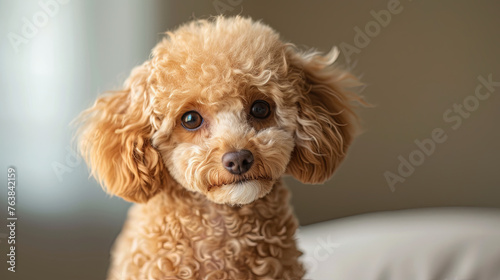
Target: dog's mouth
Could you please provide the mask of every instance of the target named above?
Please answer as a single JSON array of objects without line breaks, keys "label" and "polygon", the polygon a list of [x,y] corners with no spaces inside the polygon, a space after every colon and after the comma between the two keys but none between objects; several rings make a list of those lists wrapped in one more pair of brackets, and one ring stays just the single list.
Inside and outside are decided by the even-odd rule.
[{"label": "dog's mouth", "polygon": [[229,180],[218,182],[214,184],[210,184],[208,187],[208,191],[227,185],[236,184],[243,184],[252,181],[273,181],[272,177],[271,176],[263,175],[250,175],[248,176],[236,176],[231,180]]}]

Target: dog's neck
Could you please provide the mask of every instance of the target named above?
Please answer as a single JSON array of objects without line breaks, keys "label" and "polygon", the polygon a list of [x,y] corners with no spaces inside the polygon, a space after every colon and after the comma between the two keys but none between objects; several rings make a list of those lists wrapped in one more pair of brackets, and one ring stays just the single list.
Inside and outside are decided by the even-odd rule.
[{"label": "dog's neck", "polygon": [[280,179],[274,185],[269,194],[249,204],[243,205],[239,205],[217,204],[207,199],[203,194],[190,191],[176,183],[169,186],[166,190],[150,200],[147,204],[153,204],[155,208],[161,205],[161,208],[176,212],[196,212],[205,213],[214,211],[220,215],[225,215],[231,213],[239,213],[243,215],[246,213],[255,217],[260,217],[264,219],[268,219],[275,216],[286,217],[293,217],[292,209],[289,205],[289,192]]}]

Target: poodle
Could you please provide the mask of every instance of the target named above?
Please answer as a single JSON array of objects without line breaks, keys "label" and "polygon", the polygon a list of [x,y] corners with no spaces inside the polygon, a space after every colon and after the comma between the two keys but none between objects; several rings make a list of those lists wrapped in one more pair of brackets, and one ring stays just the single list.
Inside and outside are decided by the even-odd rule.
[{"label": "poodle", "polygon": [[263,23],[239,16],[228,18],[220,16],[205,20],[195,20],[171,32],[153,49],[150,59],[132,71],[123,89],[100,96],[92,107],[83,112],[79,118],[79,148],[93,175],[109,193],[135,203],[130,209],[124,226],[112,249],[108,279],[301,279],[305,272],[295,240],[298,223],[289,204],[290,194],[280,179],[287,173],[304,183],[315,184],[326,181],[345,157],[347,149],[353,139],[357,121],[353,106],[362,99],[347,89],[359,84],[357,78],[333,65],[339,53],[336,48],[326,55],[311,50],[302,52],[292,44],[281,41],[279,34]]}]

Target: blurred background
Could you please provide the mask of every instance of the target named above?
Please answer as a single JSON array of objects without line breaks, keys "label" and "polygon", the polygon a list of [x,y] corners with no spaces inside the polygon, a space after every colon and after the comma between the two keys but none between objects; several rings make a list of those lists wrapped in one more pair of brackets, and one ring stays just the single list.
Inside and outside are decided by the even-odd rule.
[{"label": "blurred background", "polygon": [[110,0],[102,1],[52,0],[28,1],[0,0],[0,130],[0,159],[2,187],[0,194],[0,224],[7,223],[7,167],[17,167],[17,273],[8,273],[6,263],[8,233],[5,226],[0,226],[0,279],[105,279],[110,246],[120,230],[130,204],[104,193],[94,179],[88,177],[87,167],[72,147],[70,122],[83,110],[89,107],[100,92],[120,88],[132,68],[148,59],[152,47],[163,37],[162,33],[190,20],[219,14],[248,16],[262,20],[280,32],[284,40],[293,42],[301,47],[329,51],[334,44],[341,49],[340,63],[362,78],[367,85],[360,89],[362,95],[376,107],[360,109],[364,130],[350,149],[349,156],[333,178],[322,186],[303,185],[291,178],[284,179],[293,193],[292,204],[302,225],[368,212],[438,206],[500,207],[499,147],[500,91],[500,16],[500,1],[432,1],[428,0],[328,1],[254,1],[240,0],[172,1]]}]

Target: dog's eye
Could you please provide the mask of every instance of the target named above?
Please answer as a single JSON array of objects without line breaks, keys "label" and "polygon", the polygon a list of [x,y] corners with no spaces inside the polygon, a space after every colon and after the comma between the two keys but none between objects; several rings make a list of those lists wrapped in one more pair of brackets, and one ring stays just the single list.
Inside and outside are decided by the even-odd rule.
[{"label": "dog's eye", "polygon": [[203,118],[202,117],[198,112],[194,111],[189,111],[184,114],[181,119],[181,123],[184,128],[188,130],[195,130],[199,128],[203,122]]},{"label": "dog's eye", "polygon": [[258,100],[253,103],[251,108],[250,113],[253,117],[261,119],[267,118],[270,114],[270,106],[266,101],[260,100]]}]

